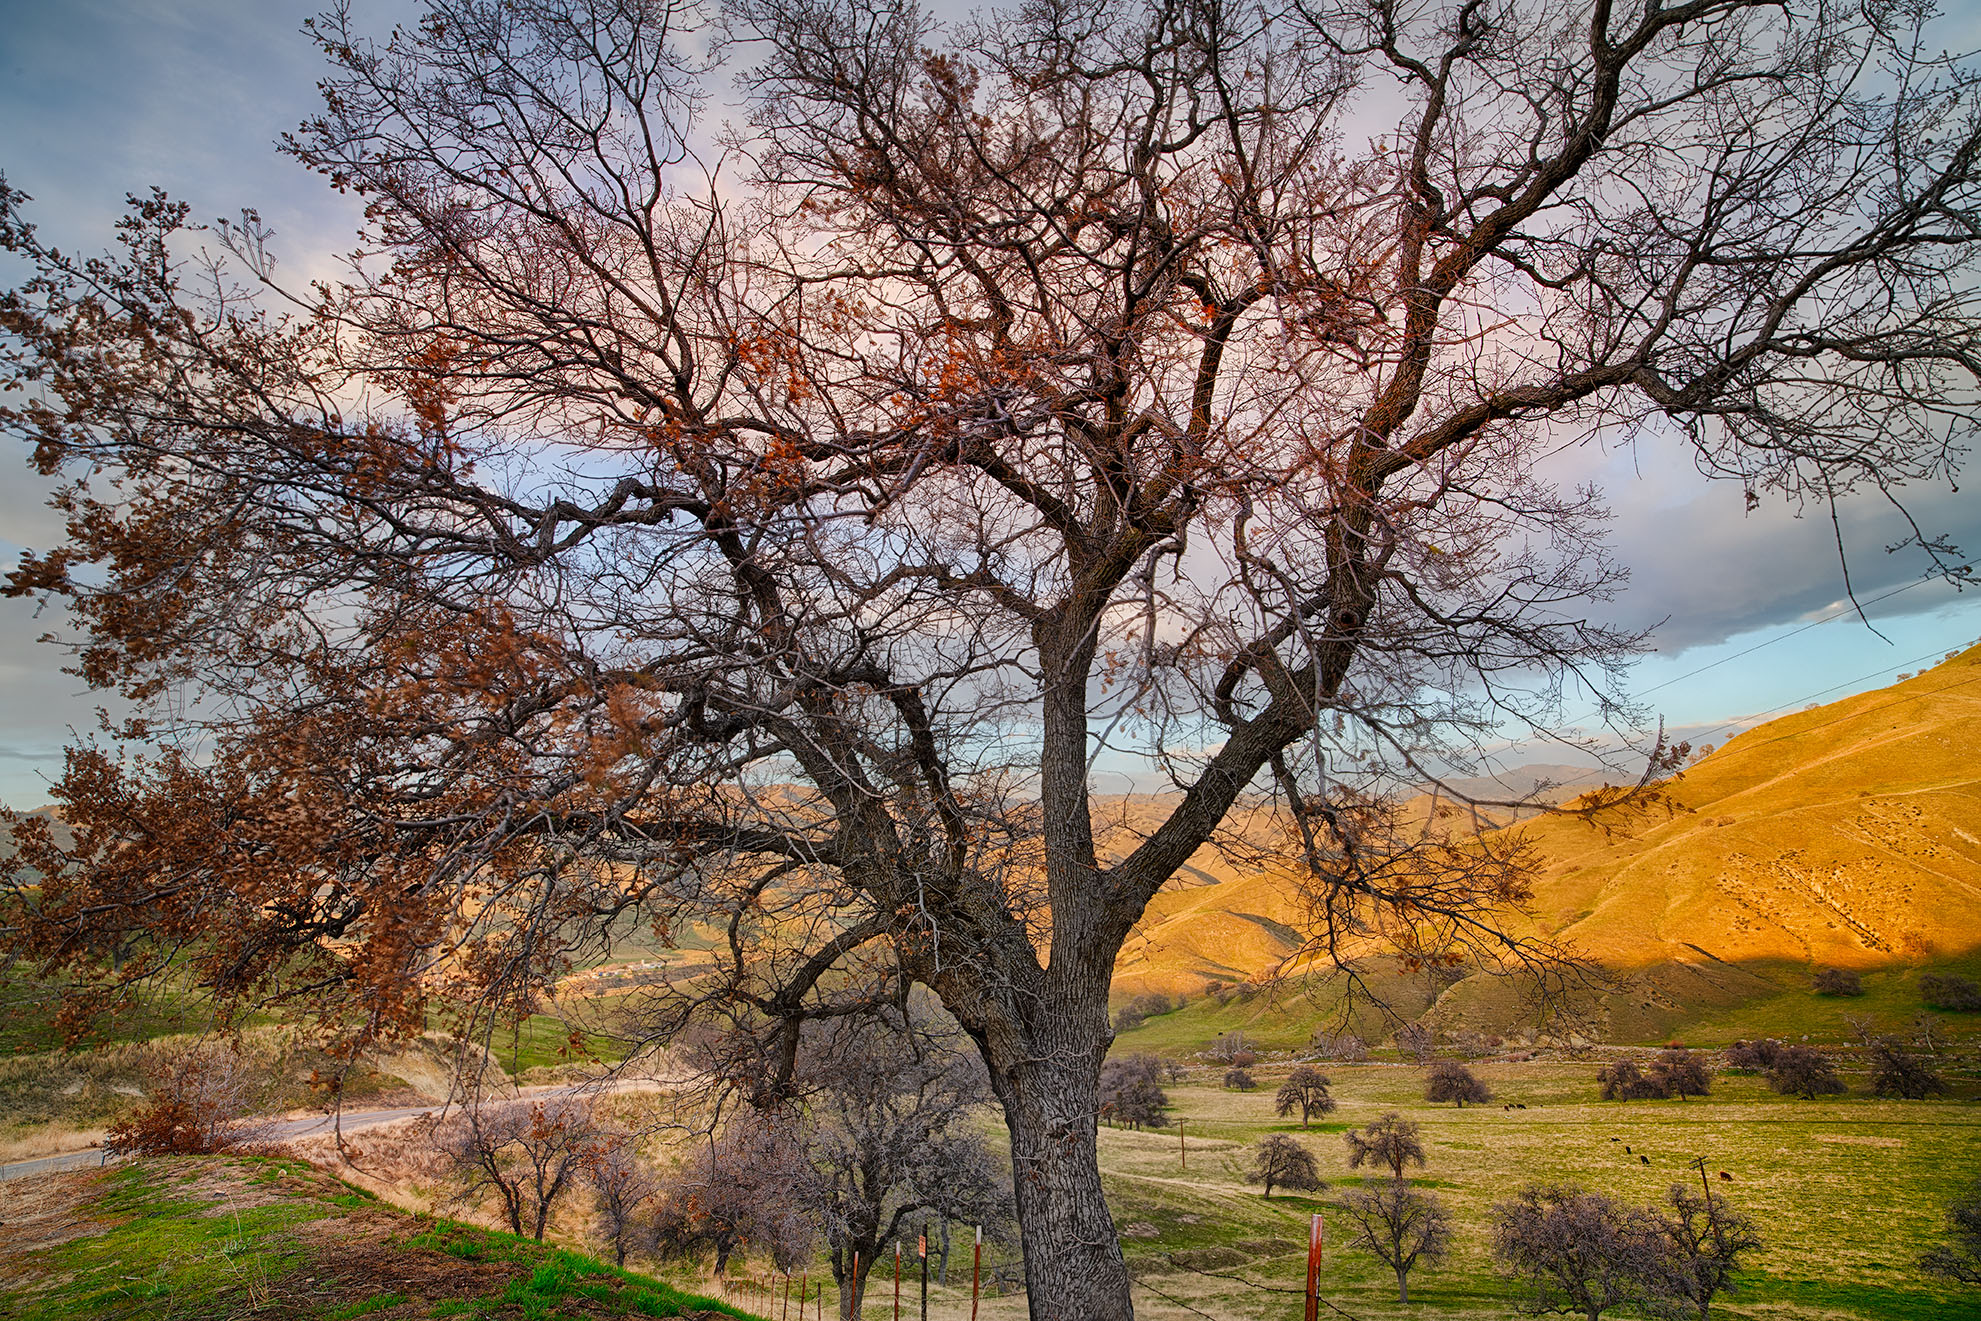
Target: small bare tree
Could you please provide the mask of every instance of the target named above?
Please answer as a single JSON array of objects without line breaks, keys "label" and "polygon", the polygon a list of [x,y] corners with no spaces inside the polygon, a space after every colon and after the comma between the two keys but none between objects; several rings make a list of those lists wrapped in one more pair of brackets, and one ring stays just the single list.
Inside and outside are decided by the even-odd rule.
[{"label": "small bare tree", "polygon": [[1358,1228],[1349,1245],[1372,1253],[1395,1273],[1400,1303],[1408,1304],[1408,1274],[1419,1264],[1434,1264],[1445,1256],[1454,1238],[1450,1216],[1435,1195],[1412,1188],[1408,1182],[1399,1177],[1374,1182],[1348,1192],[1343,1199],[1343,1209]]},{"label": "small bare tree", "polygon": [[817,1232],[798,1195],[810,1173],[798,1134],[787,1124],[748,1112],[698,1143],[689,1157],[666,1178],[649,1227],[654,1252],[665,1259],[696,1260],[712,1257],[714,1275],[725,1276],[733,1255],[747,1244],[760,1247],[779,1268],[793,1267],[813,1250]]},{"label": "small bare tree", "polygon": [[1397,1112],[1388,1112],[1362,1129],[1351,1129],[1343,1135],[1349,1150],[1350,1169],[1360,1168],[1365,1164],[1389,1169],[1394,1179],[1402,1180],[1406,1165],[1413,1163],[1421,1168],[1426,1164],[1426,1155],[1419,1137],[1419,1124],[1402,1118]]},{"label": "small bare tree", "polygon": [[1730,1068],[1749,1073],[1764,1073],[1773,1067],[1784,1047],[1782,1042],[1768,1038],[1754,1041],[1739,1040],[1727,1049],[1727,1061]]},{"label": "small bare tree", "polygon": [[1843,1094],[1847,1089],[1828,1056],[1815,1047],[1797,1044],[1782,1046],[1765,1074],[1770,1086],[1779,1093],[1812,1099],[1820,1095]]},{"label": "small bare tree", "polygon": [[1624,1101],[1667,1098],[1671,1093],[1661,1079],[1647,1076],[1634,1061],[1626,1058],[1615,1060],[1605,1065],[1596,1075],[1602,1099]]},{"label": "small bare tree", "polygon": [[[1010,1180],[975,1125],[992,1098],[984,1068],[955,1030],[941,1028],[928,1010],[889,1008],[873,1016],[849,1017],[817,1026],[807,1036],[799,1072],[808,1092],[799,1138],[805,1173],[785,1195],[819,1227],[840,1293],[841,1317],[851,1321],[866,1293],[866,1280],[888,1247],[932,1222],[980,1225],[992,1241],[1011,1242],[1016,1219]],[[1138,1056],[1137,1076],[1153,1082],[1158,1070],[1153,1056]]]},{"label": "small bare tree", "polygon": [[1421,1024],[1412,1022],[1399,1025],[1394,1034],[1394,1041],[1399,1052],[1421,1065],[1430,1062],[1436,1051],[1435,1037],[1430,1029]]},{"label": "small bare tree", "polygon": [[1337,1104],[1329,1090],[1331,1084],[1327,1075],[1310,1065],[1296,1065],[1275,1096],[1276,1113],[1283,1117],[1298,1109],[1303,1128],[1308,1126],[1312,1115],[1332,1113]]},{"label": "small bare tree", "polygon": [[1162,1126],[1167,1120],[1169,1098],[1161,1083],[1163,1068],[1159,1058],[1148,1054],[1137,1054],[1123,1058],[1109,1059],[1103,1064],[1098,1083],[1098,1116],[1110,1123],[1120,1123],[1136,1129]]},{"label": "small bare tree", "polygon": [[575,1186],[595,1155],[597,1134],[590,1103],[576,1097],[542,1101],[480,1101],[465,1107],[457,1122],[437,1135],[465,1202],[492,1195],[510,1232],[543,1241],[554,1206]]},{"label": "small bare tree", "polygon": [[591,1193],[601,1235],[613,1250],[615,1263],[623,1268],[629,1250],[644,1238],[651,1238],[641,1218],[662,1189],[658,1173],[640,1159],[633,1135],[622,1130],[601,1130],[582,1174]]},{"label": "small bare tree", "polygon": [[1710,1074],[1703,1059],[1694,1052],[1682,1046],[1674,1046],[1665,1048],[1646,1069],[1646,1076],[1667,1096],[1675,1096],[1683,1101],[1687,1096],[1709,1096],[1711,1088]]},{"label": "small bare tree", "polygon": [[1926,1060],[1906,1049],[1903,1043],[1891,1036],[1876,1036],[1867,1043],[1867,1052],[1872,1070],[1873,1092],[1881,1096],[1896,1096],[1908,1099],[1921,1099],[1946,1090],[1946,1080]]},{"label": "small bare tree", "polygon": [[1252,1182],[1264,1184],[1264,1197],[1269,1198],[1275,1186],[1305,1191],[1318,1191],[1328,1187],[1321,1179],[1315,1157],[1303,1144],[1286,1134],[1271,1134],[1261,1141],[1255,1152],[1254,1162],[1249,1177]]}]

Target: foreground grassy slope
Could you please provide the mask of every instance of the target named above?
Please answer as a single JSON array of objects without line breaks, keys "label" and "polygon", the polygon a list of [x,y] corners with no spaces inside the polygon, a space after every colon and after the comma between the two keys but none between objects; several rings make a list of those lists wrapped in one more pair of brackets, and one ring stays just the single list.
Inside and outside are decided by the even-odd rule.
[{"label": "foreground grassy slope", "polygon": [[133,1165],[6,1184],[6,1232],[0,1235],[0,1316],[30,1321],[116,1321],[280,1317],[288,1321],[447,1317],[481,1318],[744,1317],[750,1314],[567,1251],[444,1220],[406,1215],[294,1162],[223,1157],[144,1161]]}]

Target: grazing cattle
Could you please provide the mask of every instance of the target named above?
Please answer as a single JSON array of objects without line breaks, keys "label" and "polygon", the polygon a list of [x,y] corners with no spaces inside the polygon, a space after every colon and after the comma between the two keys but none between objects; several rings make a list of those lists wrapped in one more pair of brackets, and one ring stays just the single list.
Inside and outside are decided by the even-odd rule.
[{"label": "grazing cattle", "polygon": [[1639,1154],[1640,1162],[1646,1165],[1650,1164],[1647,1156]]},{"label": "grazing cattle", "polygon": [[1626,1144],[1625,1149],[1627,1154],[1633,1154],[1632,1149],[1630,1145]]},{"label": "grazing cattle", "polygon": [[1721,1180],[1730,1182],[1733,1181],[1733,1177],[1726,1171],[1718,1171],[1718,1176]]}]

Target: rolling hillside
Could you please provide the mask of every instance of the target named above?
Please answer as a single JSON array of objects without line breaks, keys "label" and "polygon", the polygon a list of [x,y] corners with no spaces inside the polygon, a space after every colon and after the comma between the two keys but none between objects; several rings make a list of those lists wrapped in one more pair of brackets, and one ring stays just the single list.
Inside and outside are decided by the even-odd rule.
[{"label": "rolling hillside", "polygon": [[[1534,929],[1563,937],[1606,969],[1630,976],[1629,989],[1603,997],[1602,1026],[1620,1037],[1655,1034],[1673,1021],[1793,991],[1805,1002],[1808,967],[1832,964],[1869,971],[1963,961],[1981,948],[1981,646],[1894,685],[1775,720],[1733,738],[1665,785],[1657,804],[1596,817],[1550,816],[1514,825],[1540,854],[1529,918]],[[1300,949],[1300,908],[1286,879],[1202,855],[1152,906],[1117,968],[1117,991],[1195,992],[1212,983],[1256,979],[1277,970]],[[1442,991],[1432,1017],[1449,1023],[1488,1026],[1512,1013],[1504,984],[1479,977]]]}]

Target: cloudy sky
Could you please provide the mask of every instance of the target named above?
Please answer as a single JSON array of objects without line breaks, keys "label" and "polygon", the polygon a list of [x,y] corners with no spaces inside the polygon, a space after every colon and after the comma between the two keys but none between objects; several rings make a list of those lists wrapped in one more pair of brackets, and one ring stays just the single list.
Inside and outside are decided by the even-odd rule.
[{"label": "cloudy sky", "polygon": [[[272,149],[274,138],[313,110],[319,59],[298,28],[320,6],[288,0],[0,0],[0,172],[36,199],[32,212],[44,233],[69,249],[104,247],[126,193],[161,185],[207,219],[255,206],[277,232],[277,246],[291,277],[327,273],[353,225],[354,206]],[[1578,460],[1608,494],[1617,514],[1613,538],[1633,581],[1613,613],[1620,622],[1659,626],[1653,651],[1635,669],[1632,686],[1674,727],[1703,741],[1757,715],[1879,686],[1981,635],[1981,590],[1962,594],[1921,578],[1922,560],[1883,549],[1902,535],[1898,515],[1873,498],[1851,501],[1840,512],[1853,585],[1876,631],[1848,608],[1828,511],[1768,505],[1749,514],[1736,487],[1705,484],[1677,449],[1643,446],[1631,451],[1586,450]],[[90,728],[95,700],[61,670],[62,655],[34,639],[60,621],[37,617],[31,603],[0,601],[0,801],[22,806],[43,802],[71,730]],[[53,543],[59,532],[17,441],[0,446],[0,562]],[[1970,553],[1981,544],[1981,500],[1942,489],[1909,491],[1908,504],[1927,531],[1950,533]],[[357,13],[382,25],[408,7],[393,0],[354,0]],[[0,263],[0,280],[11,282],[19,271]]]}]

